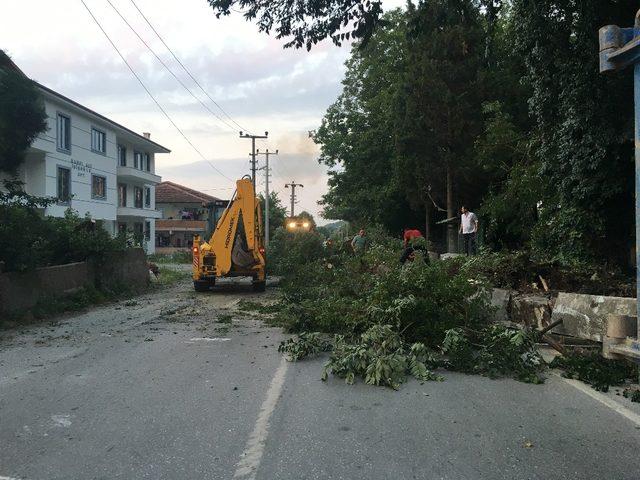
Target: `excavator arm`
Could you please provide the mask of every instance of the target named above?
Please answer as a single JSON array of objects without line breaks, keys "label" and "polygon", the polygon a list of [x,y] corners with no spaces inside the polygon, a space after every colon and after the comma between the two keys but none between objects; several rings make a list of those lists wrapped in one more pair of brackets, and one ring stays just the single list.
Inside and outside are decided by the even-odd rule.
[{"label": "excavator arm", "polygon": [[205,282],[214,283],[215,277],[237,275],[253,276],[255,285],[265,282],[265,261],[263,243],[261,209],[255,194],[251,180],[247,177],[236,181],[236,191],[218,222],[209,242],[202,242],[198,236],[194,238],[193,248],[194,264],[193,262],[194,284]]}]

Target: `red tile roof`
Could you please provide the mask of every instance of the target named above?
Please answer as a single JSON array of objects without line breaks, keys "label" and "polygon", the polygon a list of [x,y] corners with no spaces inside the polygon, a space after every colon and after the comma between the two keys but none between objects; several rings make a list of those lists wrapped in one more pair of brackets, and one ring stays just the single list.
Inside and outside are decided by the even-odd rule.
[{"label": "red tile roof", "polygon": [[175,183],[167,181],[163,181],[157,185],[155,189],[156,203],[209,203],[220,199],[215,197]]}]

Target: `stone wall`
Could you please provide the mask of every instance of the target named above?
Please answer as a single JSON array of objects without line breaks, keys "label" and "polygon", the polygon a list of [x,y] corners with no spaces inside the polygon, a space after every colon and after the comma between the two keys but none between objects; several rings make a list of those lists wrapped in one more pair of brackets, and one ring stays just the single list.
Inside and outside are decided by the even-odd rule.
[{"label": "stone wall", "polygon": [[607,315],[611,313],[632,316],[636,315],[636,298],[611,297],[560,292],[556,295],[548,294],[520,294],[515,291],[500,289],[494,289],[492,295],[492,304],[495,309],[494,317],[496,321],[513,323],[530,327],[536,329],[541,329],[557,320],[563,320],[562,324],[553,329],[552,333],[601,342],[605,333]]},{"label": "stone wall", "polygon": [[103,263],[91,262],[81,262],[64,265],[42,268],[29,272],[14,272],[0,273],[0,315],[5,314],[25,312],[40,302],[50,298],[68,295],[84,287],[94,287],[106,289],[112,289],[126,287],[132,290],[141,290],[149,284],[149,273],[145,254],[142,249],[132,249],[126,251],[109,254]]}]

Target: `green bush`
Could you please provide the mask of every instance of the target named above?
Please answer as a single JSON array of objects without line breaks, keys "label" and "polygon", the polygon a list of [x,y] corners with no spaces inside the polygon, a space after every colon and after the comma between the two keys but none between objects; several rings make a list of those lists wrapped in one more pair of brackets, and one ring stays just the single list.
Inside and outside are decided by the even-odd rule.
[{"label": "green bush", "polygon": [[63,218],[46,217],[42,215],[42,209],[52,203],[51,199],[33,197],[23,192],[21,183],[4,181],[6,192],[0,192],[0,262],[4,263],[4,271],[23,271],[50,265],[56,265],[85,260],[90,257],[100,260],[106,253],[126,249],[126,243],[122,237],[112,237],[101,225],[99,221],[94,222],[88,217],[82,218],[75,212],[69,209]]}]

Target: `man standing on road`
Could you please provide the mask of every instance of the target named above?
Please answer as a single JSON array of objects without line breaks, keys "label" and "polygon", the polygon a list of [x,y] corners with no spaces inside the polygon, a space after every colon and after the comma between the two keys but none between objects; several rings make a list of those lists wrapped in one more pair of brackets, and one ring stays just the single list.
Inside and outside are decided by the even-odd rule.
[{"label": "man standing on road", "polygon": [[368,243],[368,238],[366,237],[366,233],[364,229],[360,229],[358,235],[354,236],[351,242],[351,246],[355,254],[363,254],[366,250]]},{"label": "man standing on road", "polygon": [[478,226],[478,221],[476,215],[468,210],[465,206],[461,206],[461,221],[459,231],[463,236],[464,244],[464,251],[467,256],[476,254],[476,237]]}]

